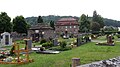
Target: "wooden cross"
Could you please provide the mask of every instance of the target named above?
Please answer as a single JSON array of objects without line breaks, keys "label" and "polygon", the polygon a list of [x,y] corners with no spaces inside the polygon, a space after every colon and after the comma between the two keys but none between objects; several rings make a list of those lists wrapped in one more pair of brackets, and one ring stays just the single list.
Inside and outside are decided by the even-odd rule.
[{"label": "wooden cross", "polygon": [[15,43],[14,42],[15,49],[17,46],[17,50],[12,51],[16,53],[17,53],[17,58],[18,58],[17,62],[20,62],[20,52],[26,52],[26,61],[28,62],[29,61],[29,57],[28,50],[29,52],[27,44],[26,46],[26,50],[21,50],[19,49],[19,45],[18,45]]}]

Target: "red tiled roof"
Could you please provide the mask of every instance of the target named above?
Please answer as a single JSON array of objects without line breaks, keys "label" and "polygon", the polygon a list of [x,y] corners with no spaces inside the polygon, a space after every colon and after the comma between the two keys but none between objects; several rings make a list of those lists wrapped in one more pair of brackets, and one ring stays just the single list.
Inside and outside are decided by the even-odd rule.
[{"label": "red tiled roof", "polygon": [[76,21],[76,19],[72,18],[63,18],[57,21],[60,21],[58,22],[65,21]]},{"label": "red tiled roof", "polygon": [[57,26],[62,25],[79,25],[77,21],[75,20],[77,19],[71,18],[63,18],[59,20],[58,21],[55,25],[59,25]]}]

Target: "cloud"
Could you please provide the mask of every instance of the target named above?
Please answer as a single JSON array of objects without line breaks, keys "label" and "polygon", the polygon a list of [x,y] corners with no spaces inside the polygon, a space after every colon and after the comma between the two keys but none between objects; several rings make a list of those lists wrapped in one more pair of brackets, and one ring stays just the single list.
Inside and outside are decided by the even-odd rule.
[{"label": "cloud", "polygon": [[89,14],[87,15],[92,16],[94,10],[96,10],[98,14],[99,14],[104,17],[113,19],[120,20],[119,17],[120,17],[119,14],[120,11],[118,7],[120,6],[119,4],[119,0],[0,0],[0,12],[7,12],[9,16],[13,18],[18,15],[23,15],[25,17],[34,16],[43,15],[41,16],[46,15],[52,15],[50,14],[57,15],[65,15],[80,16],[84,13],[85,14]]}]

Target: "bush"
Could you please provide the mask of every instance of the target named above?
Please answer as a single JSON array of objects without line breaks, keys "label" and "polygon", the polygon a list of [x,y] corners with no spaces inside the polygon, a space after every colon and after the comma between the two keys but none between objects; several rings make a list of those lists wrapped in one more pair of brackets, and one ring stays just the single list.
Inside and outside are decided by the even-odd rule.
[{"label": "bush", "polygon": [[119,38],[120,38],[120,34],[115,35]]},{"label": "bush", "polygon": [[65,51],[73,49],[69,46],[65,47],[66,48],[62,48],[59,46],[55,47],[52,47],[48,49],[50,50],[61,51]]},{"label": "bush", "polygon": [[63,42],[60,42],[60,46],[61,48],[65,48],[67,44],[65,41],[61,41]]},{"label": "bush", "polygon": [[41,44],[48,42],[44,39],[43,38],[40,42],[40,44]]},{"label": "bush", "polygon": [[47,43],[43,43],[42,46],[43,47],[48,48],[53,46],[53,43],[51,42],[45,42]]},{"label": "bush", "polygon": [[15,46],[13,46],[10,51],[10,55],[12,56],[15,55],[15,52],[12,52],[15,50]]}]

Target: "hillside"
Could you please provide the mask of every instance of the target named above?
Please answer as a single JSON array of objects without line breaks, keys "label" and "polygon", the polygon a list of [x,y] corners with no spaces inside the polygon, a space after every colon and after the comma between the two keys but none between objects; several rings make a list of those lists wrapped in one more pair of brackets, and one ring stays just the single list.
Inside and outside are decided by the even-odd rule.
[{"label": "hillside", "polygon": [[[56,21],[61,18],[65,18],[69,17],[76,18],[78,21],[79,17],[73,16],[60,16],[50,15],[48,16],[42,16],[42,17],[44,21],[45,22],[47,23],[51,21],[57,22]],[[108,26],[120,27],[120,21],[115,20],[111,19],[104,18],[104,23],[107,27]],[[29,24],[33,25],[37,23],[37,17],[27,17],[26,20]]]}]

